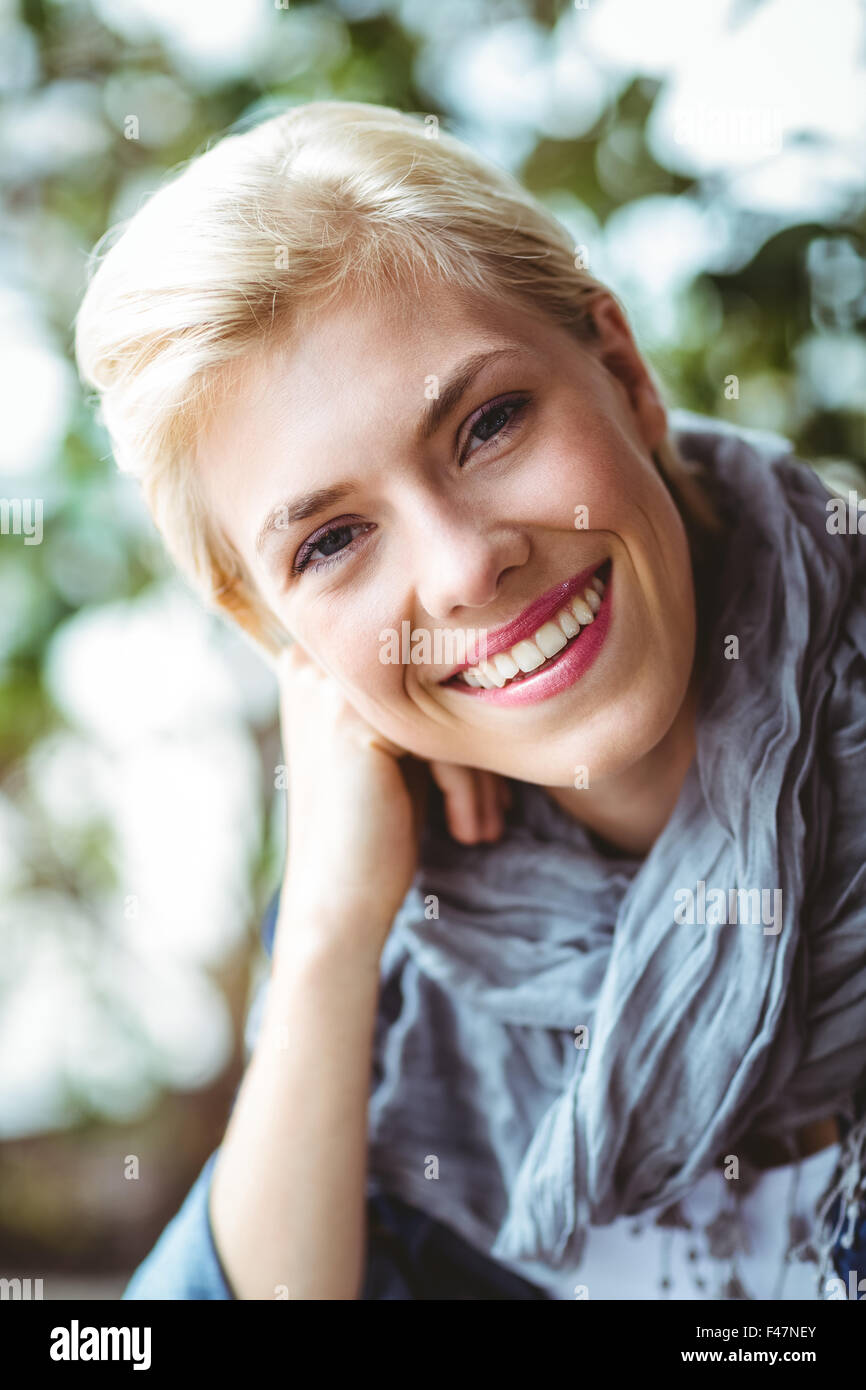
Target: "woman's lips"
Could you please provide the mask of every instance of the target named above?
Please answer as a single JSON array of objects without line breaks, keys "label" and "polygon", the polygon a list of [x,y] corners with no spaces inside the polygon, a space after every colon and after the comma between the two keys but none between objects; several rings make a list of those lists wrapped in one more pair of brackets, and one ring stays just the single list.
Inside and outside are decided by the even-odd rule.
[{"label": "woman's lips", "polygon": [[[448,678],[447,687],[471,697],[498,704],[513,705],[535,703],[552,697],[573,684],[584,675],[598,656],[608,632],[612,614],[612,564],[606,561],[602,565],[595,565],[572,581],[549,592],[570,597],[572,592],[582,592],[587,582],[601,569],[605,584],[602,602],[592,622],[583,627],[562,650],[536,670],[514,678],[500,688],[487,689],[468,685],[460,679]],[[549,597],[545,594],[530,610],[537,625],[529,630],[535,632],[550,614],[541,609],[541,618],[536,618],[536,611]],[[490,656],[504,649],[499,643],[488,650]],[[522,614],[515,624],[499,631],[509,631],[524,622]],[[563,606],[564,598],[560,597],[558,605],[552,612]],[[523,637],[512,638],[512,645]]]},{"label": "woman's lips", "polygon": [[477,664],[479,659],[491,660],[496,654],[508,651],[520,641],[530,638],[577,594],[582,592],[593,577],[607,561],[602,559],[587,567],[572,578],[553,587],[537,598],[513,621],[500,627],[484,630],[485,648],[483,652],[469,651],[470,659],[457,666],[439,684],[446,684],[463,671]]}]

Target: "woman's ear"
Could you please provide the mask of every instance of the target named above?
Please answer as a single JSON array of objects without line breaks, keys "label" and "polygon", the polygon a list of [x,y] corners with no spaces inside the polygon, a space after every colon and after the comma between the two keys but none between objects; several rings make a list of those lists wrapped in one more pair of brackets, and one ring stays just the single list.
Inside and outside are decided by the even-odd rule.
[{"label": "woman's ear", "polygon": [[593,301],[590,311],[596,327],[596,338],[590,341],[590,349],[602,364],[619,382],[625,390],[641,437],[650,453],[663,442],[667,432],[667,418],[665,409],[651,372],[638,350],[624,312],[612,295],[606,292]]}]

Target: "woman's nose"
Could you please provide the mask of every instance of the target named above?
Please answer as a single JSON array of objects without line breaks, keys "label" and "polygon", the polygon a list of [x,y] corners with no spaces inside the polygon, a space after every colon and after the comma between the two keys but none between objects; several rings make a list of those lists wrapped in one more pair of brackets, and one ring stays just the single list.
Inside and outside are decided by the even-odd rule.
[{"label": "woman's nose", "polygon": [[463,614],[476,615],[496,598],[506,571],[524,563],[529,551],[528,541],[519,531],[501,526],[482,527],[470,515],[459,518],[439,518],[434,528],[426,531],[416,550],[414,561],[416,595],[425,612],[436,621],[452,623]]}]

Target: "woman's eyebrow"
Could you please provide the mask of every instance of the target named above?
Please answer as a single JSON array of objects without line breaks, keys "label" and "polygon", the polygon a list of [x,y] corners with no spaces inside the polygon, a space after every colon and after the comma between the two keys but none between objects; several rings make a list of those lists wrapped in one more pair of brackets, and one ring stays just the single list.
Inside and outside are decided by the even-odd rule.
[{"label": "woman's eyebrow", "polygon": [[[487,365],[508,357],[515,357],[524,353],[526,349],[516,344],[494,349],[486,348],[476,351],[461,361],[449,375],[435,398],[429,401],[422,414],[415,438],[420,442],[432,436],[475,379]],[[261,557],[274,533],[285,530],[289,526],[308,519],[340,502],[359,486],[356,480],[347,481],[314,490],[289,501],[283,501],[272,508],[257,532],[254,551]]]},{"label": "woman's eyebrow", "polygon": [[309,518],[341,501],[359,485],[354,479],[342,483],[320,488],[299,496],[291,501],[278,503],[268,514],[258,531],[255,543],[256,554],[261,556],[273,534],[285,530],[291,525]]},{"label": "woman's eyebrow", "polygon": [[438,390],[437,396],[430,400],[421,417],[416,438],[421,442],[431,437],[484,367],[503,358],[521,355],[526,350],[515,343],[496,349],[485,348],[475,352],[458,364]]}]

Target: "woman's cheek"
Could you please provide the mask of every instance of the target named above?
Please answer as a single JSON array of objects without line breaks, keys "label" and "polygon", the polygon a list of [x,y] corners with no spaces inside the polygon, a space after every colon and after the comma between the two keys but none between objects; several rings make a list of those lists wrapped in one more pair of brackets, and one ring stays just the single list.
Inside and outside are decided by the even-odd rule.
[{"label": "woman's cheek", "polygon": [[348,698],[362,714],[361,705],[380,712],[398,706],[403,696],[403,666],[392,659],[394,655],[394,643],[384,636],[390,629],[383,629],[360,635],[356,629],[354,633],[347,633],[342,641],[329,642],[326,656],[327,668],[343,688]]},{"label": "woman's cheek", "polygon": [[534,456],[528,468],[522,471],[520,487],[509,499],[510,507],[527,522],[534,519],[536,523],[550,529],[603,531],[613,528],[613,515],[618,509],[611,507],[611,498],[617,497],[625,507],[634,480],[619,460],[560,442],[576,438],[576,427],[565,432]]}]

